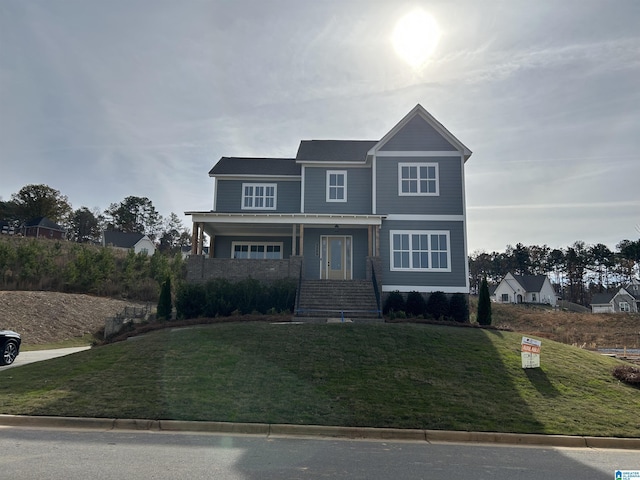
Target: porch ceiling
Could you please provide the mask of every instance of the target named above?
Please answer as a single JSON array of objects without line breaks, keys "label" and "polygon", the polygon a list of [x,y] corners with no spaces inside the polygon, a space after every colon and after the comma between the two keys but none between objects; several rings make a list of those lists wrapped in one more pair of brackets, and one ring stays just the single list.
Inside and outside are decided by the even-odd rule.
[{"label": "porch ceiling", "polygon": [[280,235],[287,236],[291,235],[293,225],[303,225],[307,228],[324,227],[337,225],[341,228],[364,228],[368,226],[381,226],[383,215],[346,215],[324,214],[292,214],[236,213],[202,212],[185,212],[186,215],[191,215],[194,223],[202,223],[205,234],[212,235]]}]

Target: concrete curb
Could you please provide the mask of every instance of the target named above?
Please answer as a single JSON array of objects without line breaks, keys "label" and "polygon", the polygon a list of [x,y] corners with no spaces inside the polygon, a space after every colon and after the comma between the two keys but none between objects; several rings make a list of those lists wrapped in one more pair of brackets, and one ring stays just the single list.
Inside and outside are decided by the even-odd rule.
[{"label": "concrete curb", "polygon": [[383,428],[279,424],[211,422],[167,420],[121,419],[69,417],[0,415],[0,426],[12,427],[87,429],[108,431],[113,430],[127,430],[169,432],[251,435],[259,435],[267,437],[301,437],[380,440],[395,441],[419,441],[429,443],[470,443],[535,446],[640,450],[640,438],[628,438],[505,433]]}]

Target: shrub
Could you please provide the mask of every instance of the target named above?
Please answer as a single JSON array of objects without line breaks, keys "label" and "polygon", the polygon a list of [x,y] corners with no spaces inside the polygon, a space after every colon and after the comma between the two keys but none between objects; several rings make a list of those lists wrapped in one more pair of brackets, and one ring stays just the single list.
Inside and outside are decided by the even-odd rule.
[{"label": "shrub", "polygon": [[466,295],[461,293],[456,293],[452,295],[449,304],[449,316],[455,321],[461,323],[469,323],[469,310]]},{"label": "shrub", "polygon": [[631,365],[619,365],[614,368],[612,373],[614,377],[630,385],[640,387],[640,368],[635,367]]},{"label": "shrub", "polygon": [[449,302],[447,297],[444,293],[440,291],[436,291],[431,293],[426,303],[425,314],[432,316],[435,320],[444,319],[449,316]]},{"label": "shrub", "polygon": [[389,314],[390,312],[394,312],[405,311],[405,301],[403,295],[398,291],[392,291],[387,297],[384,303],[383,310],[383,314]]},{"label": "shrub", "polygon": [[426,306],[426,302],[422,294],[413,290],[412,292],[409,292],[407,296],[405,309],[406,313],[411,316],[420,316],[425,314]]},{"label": "shrub", "polygon": [[206,298],[205,289],[203,285],[199,284],[184,284],[177,290],[175,305],[178,318],[182,319],[197,318],[203,315]]}]

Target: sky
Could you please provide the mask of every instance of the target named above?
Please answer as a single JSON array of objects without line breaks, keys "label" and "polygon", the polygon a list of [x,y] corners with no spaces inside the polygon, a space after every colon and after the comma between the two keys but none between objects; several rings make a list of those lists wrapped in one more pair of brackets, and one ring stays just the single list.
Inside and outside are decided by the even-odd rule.
[{"label": "sky", "polygon": [[[74,209],[84,206],[103,210],[129,196],[148,197],[163,217],[175,211],[189,228],[191,219],[184,212],[212,209],[214,183],[207,173],[221,156],[294,157],[301,139],[379,140],[419,102],[474,153],[465,166],[468,252],[499,251],[518,243],[564,248],[578,241],[615,247],[620,240],[640,238],[640,0],[449,0],[445,1],[313,0],[0,0],[0,199],[7,201],[26,184],[47,184],[67,196]],[[417,67],[407,64],[394,50],[391,39],[396,21],[416,8],[429,13],[439,26],[440,39],[429,60]]]}]

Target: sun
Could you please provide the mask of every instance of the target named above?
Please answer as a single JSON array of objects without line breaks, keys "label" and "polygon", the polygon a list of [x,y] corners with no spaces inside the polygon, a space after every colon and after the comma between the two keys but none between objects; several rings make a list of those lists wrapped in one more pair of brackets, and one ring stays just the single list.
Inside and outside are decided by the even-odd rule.
[{"label": "sun", "polygon": [[419,68],[428,60],[435,50],[438,44],[441,34],[439,27],[434,17],[428,13],[420,9],[415,9],[398,20],[394,29],[392,36],[392,43],[397,54],[413,68]]}]

